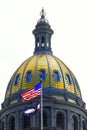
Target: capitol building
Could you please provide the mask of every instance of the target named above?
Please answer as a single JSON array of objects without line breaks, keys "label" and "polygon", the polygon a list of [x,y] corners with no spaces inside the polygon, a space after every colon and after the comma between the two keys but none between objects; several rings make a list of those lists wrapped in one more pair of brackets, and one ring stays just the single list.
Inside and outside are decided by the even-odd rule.
[{"label": "capitol building", "polygon": [[[42,9],[40,14],[40,18],[37,22],[35,28],[32,33],[34,34],[35,40],[35,46],[33,55],[23,62],[16,70],[11,77],[11,78],[7,86],[7,87],[4,100],[2,104],[1,103],[0,118],[0,130],[41,130],[41,113],[40,111],[31,116],[25,116],[24,112],[24,108],[30,106],[32,106],[39,101],[40,101],[40,97],[38,97],[28,102],[23,102],[22,98],[21,93],[28,89],[32,89],[31,88],[39,83],[42,78],[43,80],[42,84],[43,88],[43,130],[87,130],[87,111],[85,107],[85,103],[82,98],[81,92],[78,81],[73,73],[60,59],[53,55],[52,49],[51,46],[51,38],[54,32],[51,28],[49,22],[46,18],[45,14],[44,9]],[[56,43],[54,47],[57,47]]]}]

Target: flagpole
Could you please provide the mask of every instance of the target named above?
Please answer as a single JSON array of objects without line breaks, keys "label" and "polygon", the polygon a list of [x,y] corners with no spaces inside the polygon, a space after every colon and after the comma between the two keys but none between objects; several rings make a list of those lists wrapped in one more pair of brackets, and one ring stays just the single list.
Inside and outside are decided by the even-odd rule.
[{"label": "flagpole", "polygon": [[41,130],[43,130],[43,93],[42,84],[42,80],[41,82]]}]

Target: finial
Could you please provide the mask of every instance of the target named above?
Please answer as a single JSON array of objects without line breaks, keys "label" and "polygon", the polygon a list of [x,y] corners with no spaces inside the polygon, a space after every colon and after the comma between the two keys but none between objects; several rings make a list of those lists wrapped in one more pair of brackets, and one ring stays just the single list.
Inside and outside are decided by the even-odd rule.
[{"label": "finial", "polygon": [[46,13],[45,12],[43,7],[40,13],[41,17],[41,18],[45,18]]}]

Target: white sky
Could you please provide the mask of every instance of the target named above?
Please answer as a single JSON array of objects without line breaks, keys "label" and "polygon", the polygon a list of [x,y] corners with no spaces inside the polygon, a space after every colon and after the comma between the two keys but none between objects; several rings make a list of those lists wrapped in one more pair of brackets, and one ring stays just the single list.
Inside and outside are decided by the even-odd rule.
[{"label": "white sky", "polygon": [[20,64],[33,54],[34,48],[34,36],[32,35],[32,31],[34,28],[38,19],[40,18],[39,14],[43,6],[44,8],[46,13],[46,17],[55,33],[54,34],[52,38],[52,46],[53,54],[55,55],[63,61],[72,71],[76,77],[79,83],[82,94],[83,99],[87,105],[87,0],[0,0],[0,93],[1,91],[0,98],[0,104],[3,102],[7,85],[11,77],[14,72],[19,66]]}]

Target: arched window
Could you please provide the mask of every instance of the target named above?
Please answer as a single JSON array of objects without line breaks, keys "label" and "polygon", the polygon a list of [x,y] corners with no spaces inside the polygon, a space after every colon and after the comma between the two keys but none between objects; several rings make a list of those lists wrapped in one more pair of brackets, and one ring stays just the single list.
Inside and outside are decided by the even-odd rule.
[{"label": "arched window", "polygon": [[42,43],[46,42],[45,41],[43,36],[42,39]]},{"label": "arched window", "polygon": [[69,85],[72,85],[72,81],[70,75],[68,74],[66,74],[66,80],[67,80]]},{"label": "arched window", "polygon": [[45,47],[45,40],[43,36],[42,39],[42,47]]},{"label": "arched window", "polygon": [[16,86],[17,85],[19,80],[20,80],[20,74],[17,74],[14,81],[14,86]]},{"label": "arched window", "polygon": [[[47,112],[45,111],[43,111],[43,127],[47,127],[48,125],[48,119]],[[39,117],[38,124],[39,122],[39,127],[41,127],[41,113],[39,113]]]},{"label": "arched window", "polygon": [[32,77],[32,71],[30,70],[26,72],[26,82],[30,82]]},{"label": "arched window", "polygon": [[1,130],[4,130],[4,120],[1,124]]},{"label": "arched window", "polygon": [[71,130],[78,130],[78,120],[76,116],[73,116],[71,120]]},{"label": "arched window", "polygon": [[86,130],[86,128],[85,121],[82,122],[82,127],[83,129],[81,130]]},{"label": "arched window", "polygon": [[60,82],[60,75],[58,70],[54,70],[54,78],[56,82]]},{"label": "arched window", "polygon": [[13,117],[10,117],[9,124],[10,129],[8,130],[15,130],[15,117],[11,116]]},{"label": "arched window", "polygon": [[39,118],[38,123],[39,123],[39,127],[41,127],[41,111],[39,114]]},{"label": "arched window", "polygon": [[48,46],[46,47],[49,47],[49,43],[45,44]]},{"label": "arched window", "polygon": [[39,47],[39,38],[37,38],[36,41],[36,46]]},{"label": "arched window", "polygon": [[49,35],[47,40],[48,44],[48,47],[50,47],[50,46],[51,40],[50,42],[51,38]]},{"label": "arched window", "polygon": [[24,121],[23,125],[24,129],[30,128],[30,117],[28,116],[24,116]]},{"label": "arched window", "polygon": [[74,118],[72,118],[71,123],[71,130],[74,130],[75,128],[74,129],[75,125]]},{"label": "arched window", "polygon": [[46,127],[47,127],[47,122],[48,124],[47,118],[47,114],[44,110],[43,115],[43,126]]},{"label": "arched window", "polygon": [[56,117],[56,127],[59,128],[64,129],[64,122],[65,118],[63,113],[61,112],[59,112]]},{"label": "arched window", "polygon": [[42,47],[45,47],[45,45],[46,44],[42,43]]},{"label": "arched window", "polygon": [[46,78],[46,73],[44,69],[41,69],[39,73],[40,80],[43,80],[43,82]]},{"label": "arched window", "polygon": [[37,43],[37,47],[39,47],[39,43]]}]

